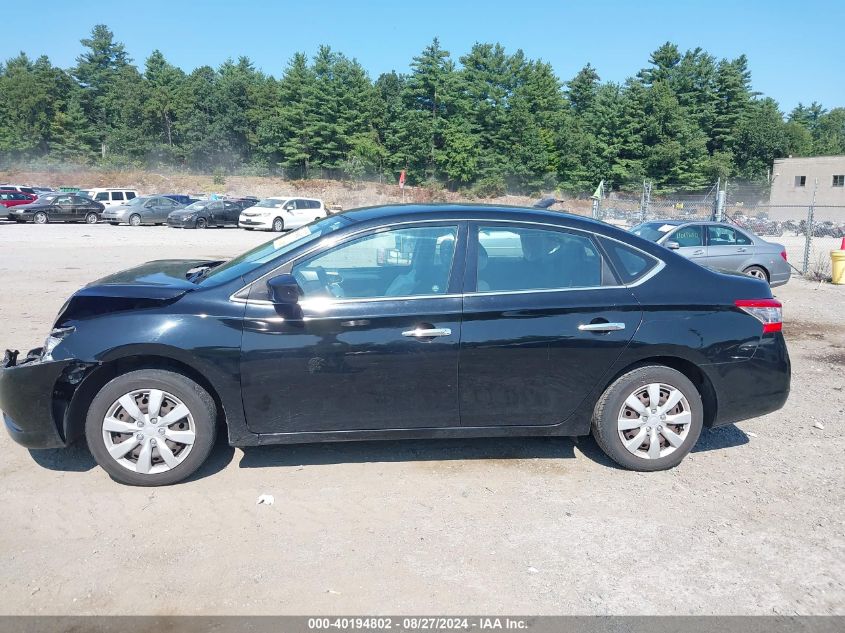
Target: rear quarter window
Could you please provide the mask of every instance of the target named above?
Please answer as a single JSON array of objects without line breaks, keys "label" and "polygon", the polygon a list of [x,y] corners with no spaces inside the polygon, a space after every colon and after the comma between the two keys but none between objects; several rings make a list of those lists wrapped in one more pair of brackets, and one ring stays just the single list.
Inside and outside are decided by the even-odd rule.
[{"label": "rear quarter window", "polygon": [[620,279],[625,284],[631,284],[642,278],[658,266],[659,260],[620,242],[603,237],[599,237],[600,241]]}]

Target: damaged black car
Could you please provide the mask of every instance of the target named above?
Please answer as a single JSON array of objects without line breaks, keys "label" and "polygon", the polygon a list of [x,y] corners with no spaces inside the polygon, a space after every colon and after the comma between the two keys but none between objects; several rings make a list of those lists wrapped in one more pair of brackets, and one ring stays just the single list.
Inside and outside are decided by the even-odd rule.
[{"label": "damaged black car", "polygon": [[690,452],[703,428],[723,425],[779,409],[789,394],[790,364],[783,335],[781,306],[762,280],[710,271],[658,245],[604,223],[544,210],[461,205],[403,206],[358,209],[330,216],[292,231],[229,261],[168,260],[152,262],[99,280],[75,293],[63,306],[43,347],[22,355],[8,350],[0,370],[0,407],[7,430],[16,442],[34,449],[63,447],[84,437],[95,459],[117,481],[137,485],[169,485],[192,475],[208,457],[221,424],[233,446],[349,440],[509,436],[576,436],[591,433],[608,456],[628,469],[651,471],[675,467]]}]

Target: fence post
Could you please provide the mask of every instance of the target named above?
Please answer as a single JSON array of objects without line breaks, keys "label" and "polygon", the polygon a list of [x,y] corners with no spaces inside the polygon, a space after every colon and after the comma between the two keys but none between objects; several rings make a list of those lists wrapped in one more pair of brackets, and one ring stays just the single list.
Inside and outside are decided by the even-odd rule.
[{"label": "fence post", "polygon": [[814,219],[814,210],[818,185],[818,178],[815,179],[812,201],[808,209],[808,213],[805,228],[805,246],[802,270],[802,274],[807,275],[809,268],[809,261],[814,229],[813,227]]},{"label": "fence post", "polygon": [[601,206],[601,198],[604,194],[604,179],[599,184],[594,193],[592,197],[592,217],[597,220],[600,216]]},{"label": "fence post", "polygon": [[643,182],[643,190],[641,200],[641,222],[645,222],[648,217],[650,203],[651,183],[645,180]]}]

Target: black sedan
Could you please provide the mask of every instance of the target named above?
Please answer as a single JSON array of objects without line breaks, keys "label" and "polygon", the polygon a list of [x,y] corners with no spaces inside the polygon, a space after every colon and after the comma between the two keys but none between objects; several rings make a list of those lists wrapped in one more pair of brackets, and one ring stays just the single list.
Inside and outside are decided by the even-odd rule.
[{"label": "black sedan", "polygon": [[45,224],[49,222],[83,222],[91,224],[99,222],[105,205],[80,195],[69,193],[43,195],[30,204],[20,205],[10,209],[7,216],[9,220],[14,220],[18,222],[33,222],[37,224]]},{"label": "black sedan", "polygon": [[704,427],[720,426],[780,409],[789,394],[790,363],[781,329],[781,307],[762,280],[710,271],[658,245],[611,226],[575,216],[531,209],[461,206],[394,206],[350,211],[313,222],[228,261],[159,260],[107,277],[76,292],[63,307],[44,346],[19,359],[17,352],[7,352],[0,375],[0,402],[7,429],[15,441],[32,448],[63,447],[84,435],[95,459],[115,480],[136,485],[169,485],[191,475],[210,454],[219,420],[226,422],[230,444],[240,446],[363,439],[505,436],[575,436],[591,433],[608,456],[629,469],[651,471],[675,467],[692,448]]},{"label": "black sedan", "polygon": [[216,227],[237,226],[241,211],[245,208],[254,205],[256,201],[241,198],[229,200],[203,200],[197,201],[181,209],[171,212],[167,218],[167,225],[174,228],[193,228],[202,229],[210,227]]}]

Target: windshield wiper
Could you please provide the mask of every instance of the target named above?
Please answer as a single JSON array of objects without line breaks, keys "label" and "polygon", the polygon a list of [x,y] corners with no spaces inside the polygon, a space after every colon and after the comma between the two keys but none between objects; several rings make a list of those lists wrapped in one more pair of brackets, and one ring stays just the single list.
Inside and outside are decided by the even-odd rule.
[{"label": "windshield wiper", "polygon": [[208,272],[214,268],[224,263],[223,259],[218,261],[210,262],[190,269],[186,274],[187,280],[193,283],[196,283],[203,279]]}]

